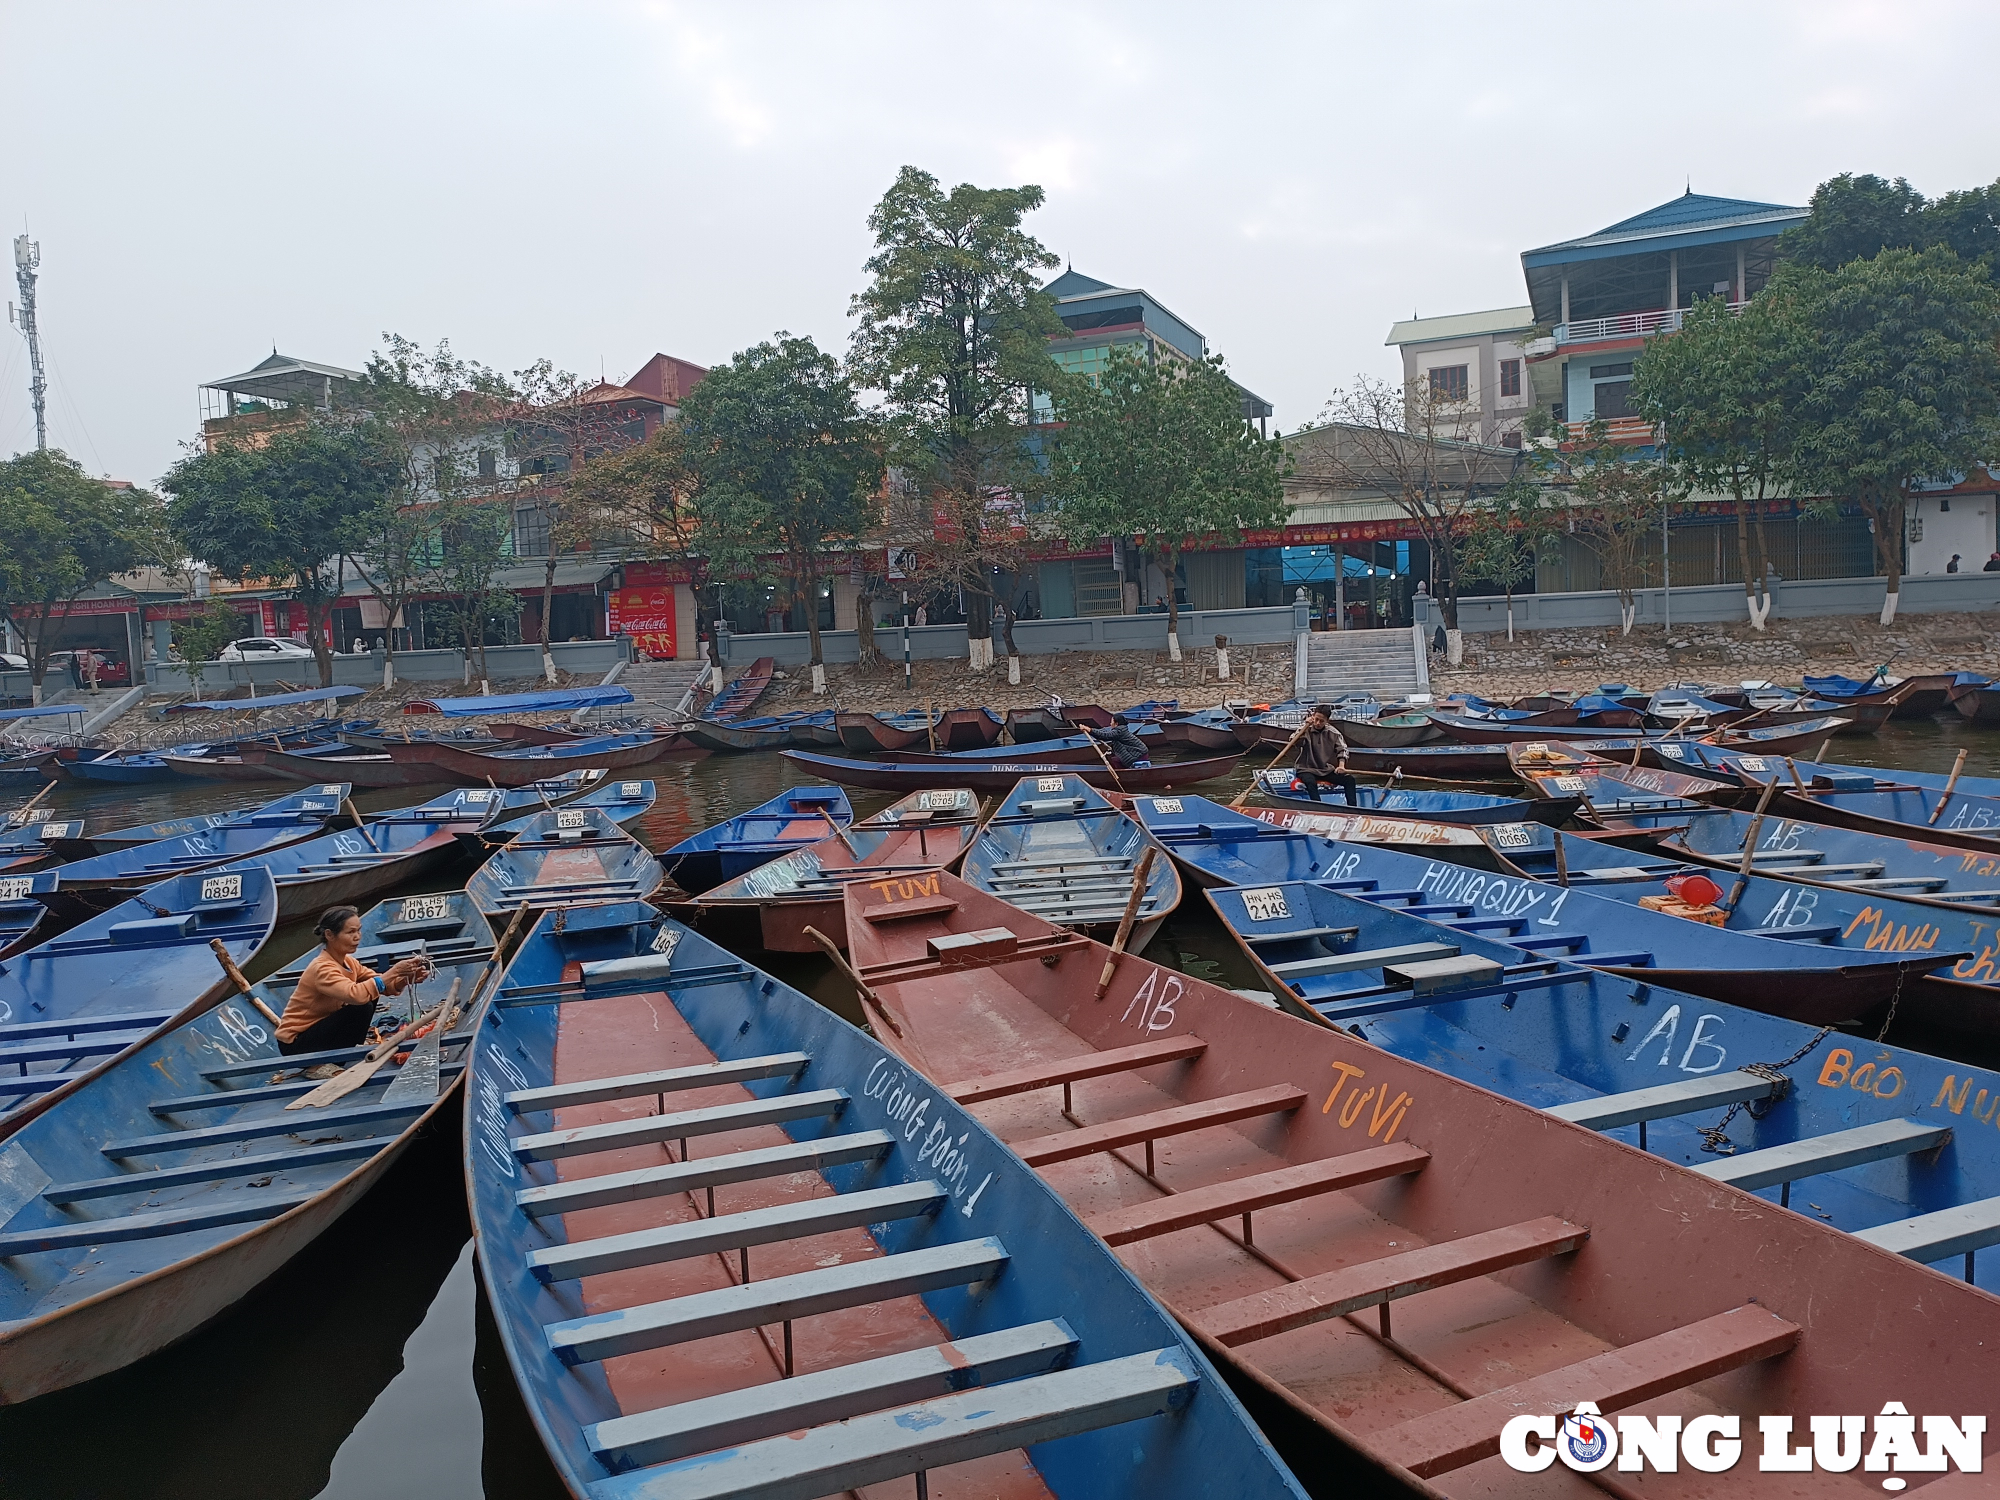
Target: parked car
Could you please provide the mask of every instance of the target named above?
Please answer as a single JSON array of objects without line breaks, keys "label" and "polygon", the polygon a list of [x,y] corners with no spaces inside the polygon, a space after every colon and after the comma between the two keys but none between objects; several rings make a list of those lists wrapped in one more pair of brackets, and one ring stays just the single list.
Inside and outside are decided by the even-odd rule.
[{"label": "parked car", "polygon": [[[131,682],[130,668],[127,662],[113,653],[93,648],[98,663],[97,680],[100,687],[129,686]],[[49,653],[46,674],[49,680],[66,680],[70,677],[72,659],[77,653],[68,649]]]},{"label": "parked car", "polygon": [[30,664],[26,657],[17,654],[0,652],[0,671],[26,671],[30,669]]},{"label": "parked car", "polygon": [[273,661],[291,659],[313,659],[313,653],[308,646],[289,638],[247,637],[236,641],[222,649],[217,659],[224,661]]}]

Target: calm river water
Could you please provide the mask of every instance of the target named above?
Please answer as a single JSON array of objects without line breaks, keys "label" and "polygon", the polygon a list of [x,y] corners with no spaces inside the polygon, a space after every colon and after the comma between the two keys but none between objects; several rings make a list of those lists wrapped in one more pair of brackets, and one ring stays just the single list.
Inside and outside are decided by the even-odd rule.
[{"label": "calm river water", "polygon": [[[453,1127],[420,1140],[366,1200],[277,1276],[200,1334],[117,1375],[0,1413],[0,1500],[377,1500],[404,1496],[433,1500],[556,1500],[564,1494],[521,1403],[477,1285]],[[654,771],[660,800],[635,831],[654,850],[765,800],[800,778],[775,754],[668,763]],[[1883,767],[1945,771],[1965,746],[1967,774],[2000,776],[2000,735],[1942,720],[1892,724],[1878,737],[1838,741],[1830,758]],[[64,783],[50,803],[113,826],[253,804],[276,792],[256,784],[191,783],[121,788]],[[1226,984],[1255,984],[1197,897],[1166,926],[1147,956]],[[855,1020],[850,994],[818,960],[759,953],[757,962]],[[268,973],[306,950],[312,939],[306,923],[281,928],[251,973]],[[418,800],[420,793],[388,791],[359,796],[364,811]],[[1201,789],[1226,800],[1247,780],[1247,772]],[[858,792],[852,798],[862,816],[889,802],[885,794]]]}]

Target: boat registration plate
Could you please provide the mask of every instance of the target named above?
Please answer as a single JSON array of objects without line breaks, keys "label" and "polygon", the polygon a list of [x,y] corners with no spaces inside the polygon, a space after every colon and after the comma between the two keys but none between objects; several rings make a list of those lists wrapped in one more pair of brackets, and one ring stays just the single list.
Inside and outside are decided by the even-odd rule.
[{"label": "boat registration plate", "polygon": [[1657,747],[1662,755],[1675,759],[1683,759],[1685,755],[1683,747],[1676,744],[1664,743]]},{"label": "boat registration plate", "polygon": [[620,797],[624,799],[637,799],[643,795],[643,786],[641,782],[629,781],[620,784]]},{"label": "boat registration plate", "polygon": [[1762,757],[1743,757],[1739,759],[1738,764],[1742,769],[1754,772],[1761,772],[1767,770],[1767,760]]},{"label": "boat registration plate", "polygon": [[0,900],[13,901],[27,896],[32,886],[32,877],[13,877],[0,880]]},{"label": "boat registration plate", "polygon": [[398,920],[404,922],[441,919],[449,914],[450,898],[447,894],[407,898],[403,903]]},{"label": "boat registration plate", "polygon": [[1526,848],[1532,844],[1532,835],[1528,824],[1500,824],[1494,826],[1493,832],[1496,845],[1503,848]]},{"label": "boat registration plate", "polygon": [[238,899],[242,896],[243,878],[240,874],[205,876],[201,882],[200,898],[203,902]]},{"label": "boat registration plate", "polygon": [[583,811],[579,809],[558,811],[556,815],[556,828],[561,829],[582,829],[585,825],[585,816]]},{"label": "boat registration plate", "polygon": [[49,821],[41,824],[36,836],[41,841],[82,836],[83,822],[57,822]]},{"label": "boat registration plate", "polygon": [[313,798],[302,798],[298,805],[301,811],[324,811],[333,809],[333,803]]},{"label": "boat registration plate", "polygon": [[649,947],[654,954],[662,956],[672,955],[681,937],[681,931],[677,928],[663,925]]},{"label": "boat registration plate", "polygon": [[1064,786],[1064,779],[1060,776],[1054,777],[1040,777],[1037,781],[1037,791],[1046,793],[1063,791]]},{"label": "boat registration plate", "polygon": [[1182,799],[1176,798],[1154,799],[1152,804],[1154,813],[1169,814],[1180,813],[1184,810]]},{"label": "boat registration plate", "polygon": [[1243,896],[1246,913],[1251,920],[1260,921],[1288,918],[1292,915],[1280,888],[1245,889]]},{"label": "boat registration plate", "polygon": [[341,784],[326,784],[315,788],[320,794],[338,796],[341,791]]},{"label": "boat registration plate", "polygon": [[460,802],[468,804],[484,803],[492,799],[495,794],[493,790],[489,789],[472,789],[461,791],[458,798]]},{"label": "boat registration plate", "polygon": [[[919,794],[918,806],[919,810],[954,810],[962,808],[965,804],[968,793],[962,789],[943,791],[926,791]],[[1041,789],[1048,790],[1045,784]]]},{"label": "boat registration plate", "polygon": [[1584,778],[1573,776],[1561,776],[1551,778],[1552,784],[1563,792],[1582,793],[1587,791],[1588,783]]}]

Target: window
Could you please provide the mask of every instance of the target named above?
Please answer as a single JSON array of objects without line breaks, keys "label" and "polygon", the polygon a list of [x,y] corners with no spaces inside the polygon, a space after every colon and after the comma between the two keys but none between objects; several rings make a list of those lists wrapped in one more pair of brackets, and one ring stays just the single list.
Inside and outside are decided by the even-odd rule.
[{"label": "window", "polygon": [[1522,433],[1518,430],[1513,430],[1502,433],[1499,440],[1501,446],[1512,449],[1521,449],[1523,441]]},{"label": "window", "polygon": [[481,481],[490,482],[497,478],[497,456],[495,450],[488,448],[480,448],[477,458],[477,468],[478,476]]},{"label": "window", "polygon": [[1500,395],[1504,397],[1518,397],[1521,393],[1521,359],[1506,359],[1499,362]]},{"label": "window", "polygon": [[1430,389],[1433,396],[1446,401],[1462,402],[1468,399],[1468,365],[1457,365],[1446,367],[1433,367],[1429,372]]},{"label": "window", "polygon": [[1612,379],[1631,376],[1633,370],[1633,365],[1630,361],[1621,363],[1590,366],[1590,376],[1591,380]]},{"label": "window", "polygon": [[1627,380],[1596,385],[1594,397],[1596,418],[1605,420],[1628,417],[1635,415],[1629,399],[1631,381]]},{"label": "window", "polygon": [[550,519],[547,511],[543,506],[530,504],[516,507],[513,514],[514,554],[520,557],[546,557],[550,555]]}]

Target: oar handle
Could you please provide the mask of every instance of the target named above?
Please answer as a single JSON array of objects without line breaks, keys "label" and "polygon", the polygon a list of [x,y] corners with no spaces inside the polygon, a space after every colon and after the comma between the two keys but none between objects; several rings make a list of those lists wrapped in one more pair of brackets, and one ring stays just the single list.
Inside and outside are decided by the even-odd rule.
[{"label": "oar handle", "polygon": [[354,821],[357,831],[373,852],[382,853],[381,849],[367,828],[350,795],[344,802],[345,808]]},{"label": "oar handle", "polygon": [[214,937],[209,944],[226,976],[245,998],[275,1026],[280,1023],[280,1017],[269,1008],[255,993],[251,985],[221,940]]},{"label": "oar handle", "polygon": [[878,1014],[896,1037],[901,1038],[905,1033],[882,1001],[849,963],[833,941],[814,927],[807,925],[802,933],[815,943],[850,983],[861,1000]]},{"label": "oar handle", "polygon": [[1968,747],[1960,747],[1947,783],[1927,821],[1927,826],[1935,826],[1951,797],[1968,755]]},{"label": "oar handle", "polygon": [[1101,1001],[1112,980],[1119,957],[1125,950],[1133,928],[1137,911],[1144,897],[1151,868],[1157,851],[1155,847],[1148,844],[1135,871],[1134,884],[1126,904],[1112,945],[1097,984],[1094,998]]}]

